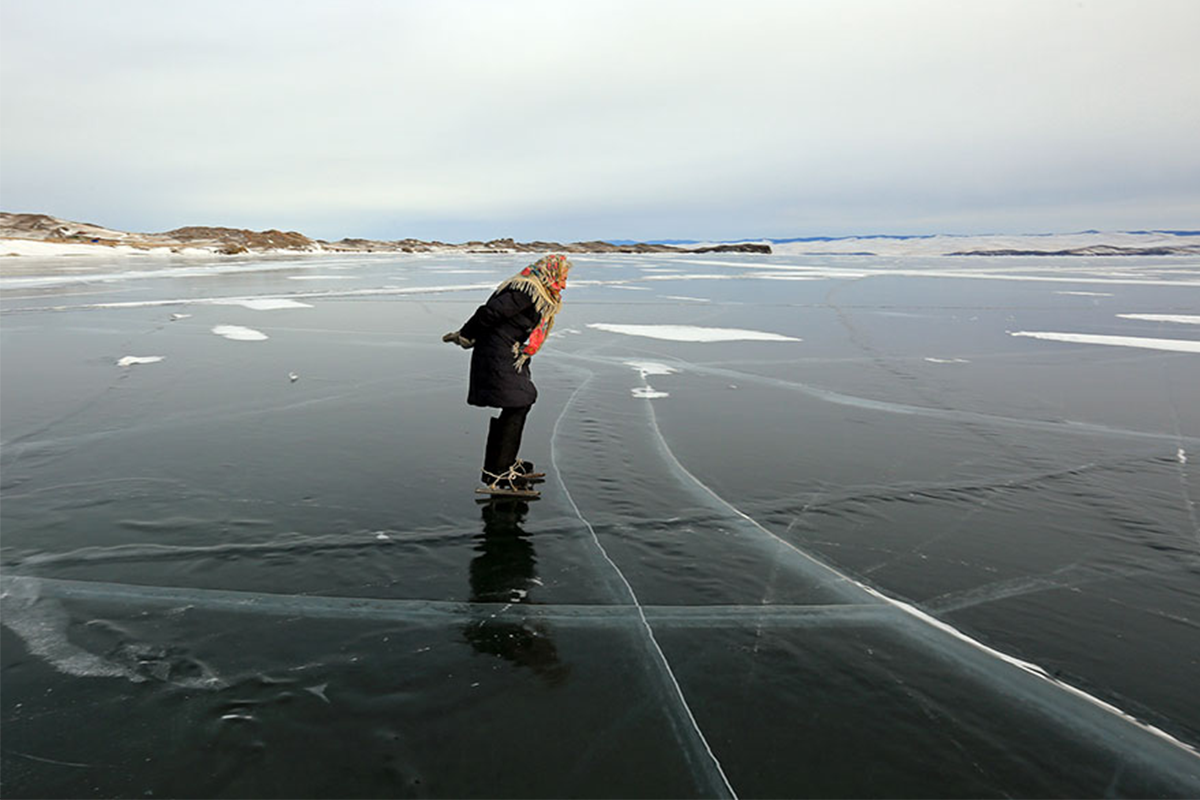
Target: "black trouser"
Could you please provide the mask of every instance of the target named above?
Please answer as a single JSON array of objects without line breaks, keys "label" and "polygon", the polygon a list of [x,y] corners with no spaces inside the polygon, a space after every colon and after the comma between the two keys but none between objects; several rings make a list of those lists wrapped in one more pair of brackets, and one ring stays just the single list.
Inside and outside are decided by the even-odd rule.
[{"label": "black trouser", "polygon": [[489,419],[489,431],[486,444],[482,480],[489,483],[495,479],[487,474],[494,476],[505,473],[514,464],[517,458],[525,422],[531,406],[511,408],[502,408],[499,417]]}]

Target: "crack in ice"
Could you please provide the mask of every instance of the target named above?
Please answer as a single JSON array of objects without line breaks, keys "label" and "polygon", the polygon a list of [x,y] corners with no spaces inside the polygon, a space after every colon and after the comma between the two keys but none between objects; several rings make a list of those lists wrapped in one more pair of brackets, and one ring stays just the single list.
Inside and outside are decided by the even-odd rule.
[{"label": "crack in ice", "polygon": [[551,437],[551,464],[557,480],[575,514],[588,530],[596,546],[605,560],[616,573],[637,610],[641,625],[646,633],[648,641],[671,686],[673,694],[684,713],[707,758],[707,763],[700,765],[712,785],[709,790],[715,793],[726,793],[736,800],[737,794],[703,733],[693,713],[665,654],[659,644],[634,589],[624,574],[607,552],[591,524],[581,513],[562,476],[556,453],[559,428],[562,420],[579,394],[594,377],[590,376],[571,395],[555,422]]}]

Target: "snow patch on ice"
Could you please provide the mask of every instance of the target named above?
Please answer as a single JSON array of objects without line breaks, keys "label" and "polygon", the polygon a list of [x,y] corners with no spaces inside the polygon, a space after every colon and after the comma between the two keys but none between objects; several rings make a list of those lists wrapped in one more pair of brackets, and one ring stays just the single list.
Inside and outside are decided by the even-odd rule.
[{"label": "snow patch on ice", "polygon": [[1114,295],[1112,293],[1102,292],[1076,291],[1056,291],[1055,294],[1064,295],[1089,296],[1100,297],[1110,297]]},{"label": "snow patch on ice", "polygon": [[[414,287],[385,287],[366,289],[347,289],[312,291],[288,293],[290,297],[327,299],[332,298],[385,296],[442,293],[494,289],[493,285],[488,282],[478,284],[446,285]],[[208,305],[225,304],[229,301],[256,300],[261,298],[245,297],[198,297],[135,301],[126,301],[38,307],[26,307],[19,309],[23,311],[44,310],[64,311],[94,309],[123,308],[135,308],[180,305]],[[0,288],[3,288],[5,279],[0,279]]]},{"label": "snow patch on ice", "polygon": [[0,606],[3,610],[2,622],[21,638],[32,655],[45,659],[56,669],[65,674],[80,677],[97,676],[120,677],[125,675],[125,671],[115,664],[70,642],[66,635],[72,619],[57,601],[40,597],[39,583],[35,578],[15,577],[5,583],[4,591],[0,595]]},{"label": "snow patch on ice", "polygon": [[1017,331],[1009,334],[1013,336],[1026,337],[1061,342],[1117,346],[1179,352],[1200,353],[1200,341],[1138,337],[1132,337],[1061,332]]},{"label": "snow patch on ice", "polygon": [[656,362],[640,361],[625,361],[624,364],[637,370],[642,378],[651,375],[666,375],[678,373],[678,369]]},{"label": "snow patch on ice", "polygon": [[1182,464],[1187,464],[1187,455],[1183,447],[1179,447],[1177,450],[1177,460]]},{"label": "snow patch on ice", "polygon": [[18,239],[0,239],[0,253],[8,255],[42,257],[61,256],[101,257],[118,255],[125,256],[155,256],[190,255],[213,256],[213,250],[206,248],[180,248],[173,251],[168,247],[160,247],[148,249],[135,248],[128,245],[107,246],[88,243],[65,243]]},{"label": "snow patch on ice", "polygon": [[42,594],[42,581],[30,576],[4,576],[0,593],[0,621],[22,639],[31,654],[43,659],[59,672],[76,677],[122,677],[136,683],[154,679],[190,688],[221,689],[226,683],[205,665],[192,661],[187,662],[189,669],[186,678],[175,674],[170,661],[162,649],[145,642],[127,642],[119,649],[101,656],[71,641],[67,633],[77,623],[59,600]]},{"label": "snow patch on ice", "polygon": [[758,341],[801,341],[803,340],[774,333],[742,329],[705,327],[684,325],[629,324],[590,323],[587,327],[608,332],[665,340],[691,342]]},{"label": "snow patch on ice", "polygon": [[970,360],[959,358],[953,358],[947,359],[931,357],[925,357],[924,360],[931,363],[945,364],[964,363],[970,363]]},{"label": "snow patch on ice", "polygon": [[164,356],[125,356],[117,361],[118,366],[125,367],[141,364],[147,364],[156,363],[164,360]]},{"label": "snow patch on ice", "polygon": [[233,298],[231,299],[210,300],[209,303],[216,305],[241,306],[253,310],[273,310],[295,308],[312,308],[312,305],[285,298]]},{"label": "snow patch on ice", "polygon": [[219,335],[232,340],[245,341],[258,341],[265,340],[269,338],[266,334],[256,330],[240,326],[230,325],[219,325],[212,328],[212,333]]},{"label": "snow patch on ice", "polygon": [[665,299],[698,302],[704,302],[702,303],[713,302],[708,298],[702,298],[687,296],[677,296],[667,295],[663,298]]},{"label": "snow patch on ice", "polygon": [[318,274],[316,275],[307,275],[287,276],[289,280],[329,281],[330,280],[352,280],[357,276],[343,275],[324,275]]},{"label": "snow patch on ice", "polygon": [[1147,314],[1131,313],[1129,314],[1116,314],[1119,318],[1149,321],[1163,322],[1185,324],[1200,324],[1200,315],[1181,315],[1159,314]]},{"label": "snow patch on ice", "polygon": [[636,360],[622,362],[626,365],[634,368],[645,383],[640,387],[636,387],[631,390],[633,397],[641,399],[655,399],[668,397],[669,393],[656,390],[646,382],[647,375],[668,375],[678,373],[677,369],[658,362]]}]

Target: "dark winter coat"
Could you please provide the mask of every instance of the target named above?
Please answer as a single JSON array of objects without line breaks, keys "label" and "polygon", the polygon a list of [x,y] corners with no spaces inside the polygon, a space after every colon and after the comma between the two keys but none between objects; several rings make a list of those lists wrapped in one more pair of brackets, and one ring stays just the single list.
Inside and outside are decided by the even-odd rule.
[{"label": "dark winter coat", "polygon": [[475,342],[471,355],[468,401],[469,405],[502,408],[527,407],[537,400],[537,390],[532,381],[528,361],[519,372],[515,367],[514,345],[522,344],[540,322],[541,317],[528,293],[512,288],[505,288],[494,293],[461,328],[460,335]]}]

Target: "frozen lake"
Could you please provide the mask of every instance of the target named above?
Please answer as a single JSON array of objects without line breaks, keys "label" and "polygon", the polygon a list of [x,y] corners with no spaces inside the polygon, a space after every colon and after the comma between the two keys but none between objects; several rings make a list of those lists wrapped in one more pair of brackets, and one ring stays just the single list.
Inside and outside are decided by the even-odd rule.
[{"label": "frozen lake", "polygon": [[577,256],[555,333],[531,365],[541,396],[530,416],[522,455],[549,472],[540,501],[483,501],[475,494],[488,412],[465,405],[468,354],[439,340],[532,256],[390,255],[169,261],[25,258],[0,281],[3,646],[3,790],[5,797],[717,797],[1200,796],[1200,265],[1195,258],[905,258],[718,255]]}]

